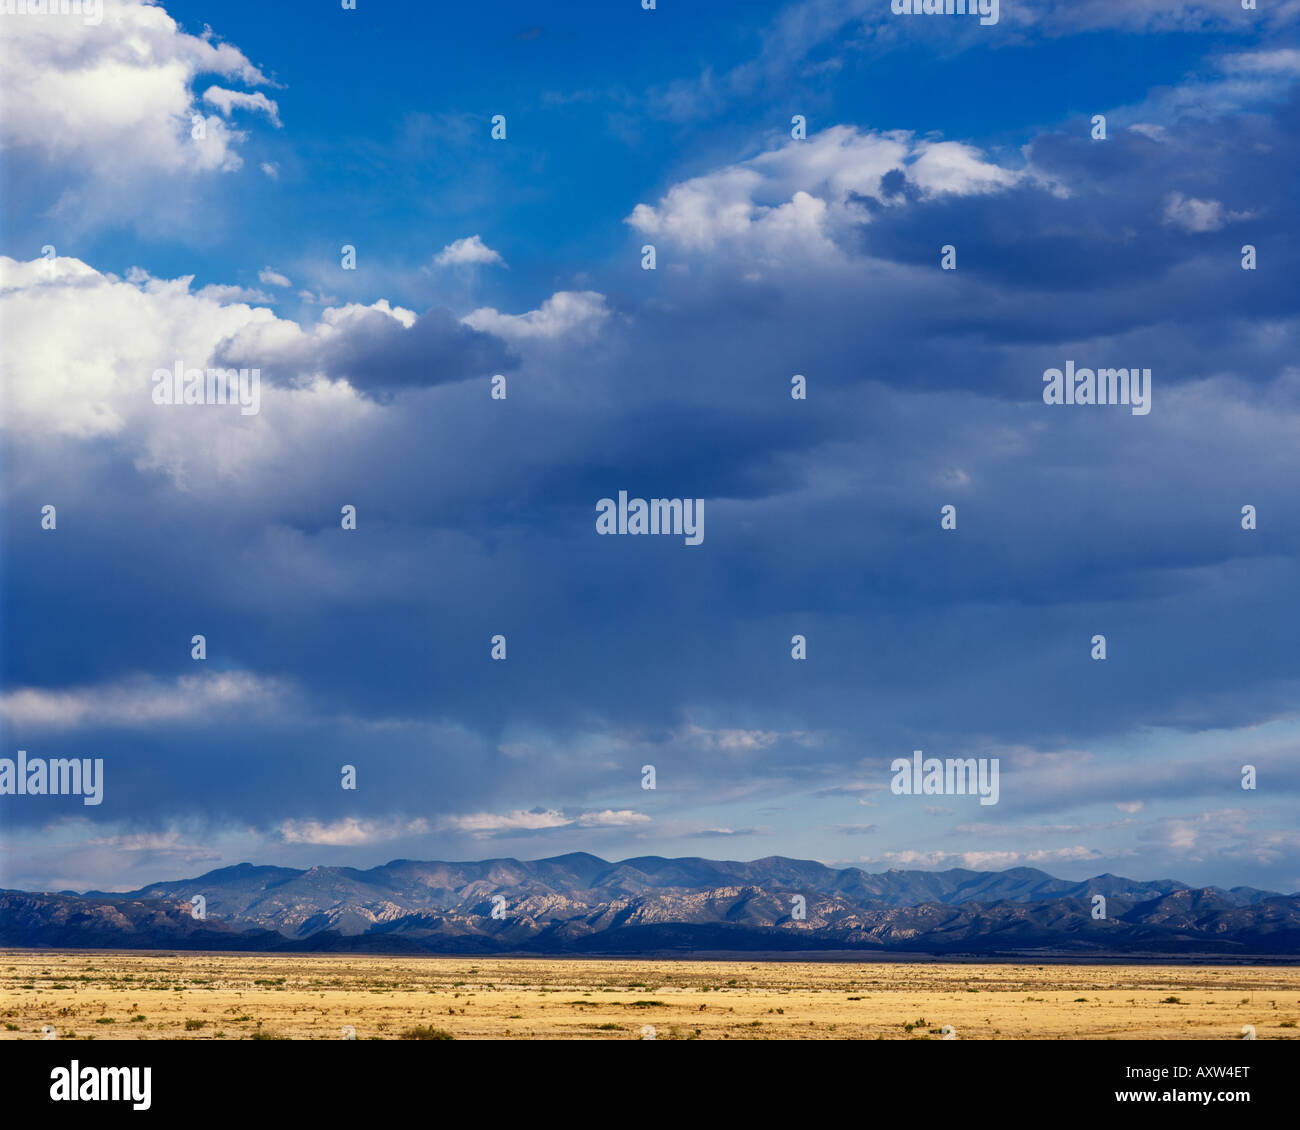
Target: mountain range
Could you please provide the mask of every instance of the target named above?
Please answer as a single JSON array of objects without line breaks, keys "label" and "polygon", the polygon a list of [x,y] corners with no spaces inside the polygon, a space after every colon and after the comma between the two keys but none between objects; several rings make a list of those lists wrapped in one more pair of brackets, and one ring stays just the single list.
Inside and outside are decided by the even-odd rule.
[{"label": "mountain range", "polygon": [[[778,856],[748,862],[642,857],[611,863],[586,853],[532,861],[426,862],[399,860],[367,870],[339,867],[288,868],[239,864],[191,879],[155,883],[127,893],[0,891],[0,946],[457,953],[612,954],[832,951],[993,955],[1209,955],[1300,959],[1300,896],[1249,888],[1197,888],[1172,880],[1140,881],[1107,874],[1081,881],[1061,880],[1037,869],[867,872]],[[193,917],[193,896],[203,896],[205,916]],[[1104,917],[1094,917],[1098,894],[1104,899]]]}]

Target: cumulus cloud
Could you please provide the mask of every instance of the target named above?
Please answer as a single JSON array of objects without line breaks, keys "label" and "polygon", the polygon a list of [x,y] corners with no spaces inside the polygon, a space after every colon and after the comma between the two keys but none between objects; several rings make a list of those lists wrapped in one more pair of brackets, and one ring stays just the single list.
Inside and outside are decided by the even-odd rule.
[{"label": "cumulus cloud", "polygon": [[1176,190],[1167,197],[1162,220],[1166,225],[1179,228],[1187,232],[1198,233],[1216,231],[1222,228],[1226,223],[1248,218],[1250,213],[1240,212],[1226,212],[1222,203],[1216,200],[1203,200],[1185,197]]},{"label": "cumulus cloud", "polygon": [[209,300],[223,305],[236,304],[261,305],[272,305],[277,301],[275,297],[259,289],[242,287],[235,285],[210,284],[194,292],[195,296],[204,300]]},{"label": "cumulus cloud", "polygon": [[[262,472],[303,436],[322,444],[367,417],[370,395],[461,380],[506,369],[514,363],[504,342],[458,321],[449,311],[437,307],[421,315],[386,301],[326,308],[313,326],[277,317],[266,294],[214,285],[193,291],[191,276],[166,281],[135,270],[124,279],[70,258],[21,262],[0,256],[0,322],[8,338],[0,362],[5,410],[3,428],[14,434],[57,436],[72,440],[114,438],[128,449],[141,468],[165,472],[179,485],[197,485],[208,476],[248,478]],[[211,406],[179,412],[153,402],[154,374],[180,362],[184,369],[246,368],[260,373],[260,411],[244,415],[238,407]],[[80,313],[71,322],[59,314],[65,302],[75,303]],[[289,281],[270,269],[261,273],[274,286]],[[586,309],[571,325],[596,316]]]},{"label": "cumulus cloud", "polygon": [[[20,262],[0,256],[0,321],[8,339],[0,362],[4,399],[4,431],[27,439],[41,435],[80,441],[109,437],[122,444],[141,468],[164,472],[179,485],[253,475],[275,459],[297,429],[307,427],[325,435],[366,414],[366,406],[348,385],[315,379],[295,388],[275,388],[273,375],[262,368],[259,414],[245,415],[238,406],[207,406],[186,412],[154,403],[154,373],[181,363],[185,369],[223,366],[217,356],[233,342],[254,341],[288,346],[320,336],[246,301],[229,302],[222,290],[191,291],[192,276],[165,281],[134,270],[125,278],[97,271],[78,260],[66,258]],[[59,315],[64,303],[75,304],[79,317],[70,320]],[[274,412],[276,400],[296,406],[292,414]],[[254,355],[251,368],[265,364]]]},{"label": "cumulus cloud", "polygon": [[889,208],[907,203],[906,186],[922,198],[992,194],[1017,184],[1024,174],[990,163],[975,146],[954,142],[917,141],[909,131],[862,132],[854,126],[836,125],[800,141],[795,139],[749,160],[673,185],[656,205],[638,204],[625,221],[641,233],[689,250],[708,251],[722,244],[768,254],[787,252],[821,257],[834,251],[837,237],[872,218],[864,199]]},{"label": "cumulus cloud", "polygon": [[920,188],[925,195],[934,196],[947,193],[960,196],[993,193],[1017,184],[1022,178],[1022,174],[988,162],[979,149],[971,145],[955,142],[921,142],[914,149],[915,155],[907,169],[907,177]]},{"label": "cumulus cloud", "polygon": [[382,299],[367,305],[352,303],[324,310],[317,324],[308,328],[285,322],[251,322],[231,335],[217,352],[222,363],[237,366],[257,365],[283,382],[308,381],[317,376],[347,381],[350,386],[367,394],[385,394],[412,387],[428,387],[492,373],[511,364],[504,345],[466,320],[462,322],[444,308],[433,308],[420,315]]},{"label": "cumulus cloud", "polygon": [[485,245],[478,234],[455,241],[443,248],[433,260],[437,266],[455,265],[492,264],[505,264],[499,253]]},{"label": "cumulus cloud", "polygon": [[[56,729],[88,753],[127,726],[185,724],[160,706],[128,708],[76,688],[113,686],[192,621],[220,624],[233,663],[286,673],[338,710],[239,718],[239,736],[186,734],[186,766],[117,796],[143,820],[181,811],[281,828],[281,846],[358,845],[427,834],[449,853],[496,834],[632,845],[692,804],[681,837],[754,835],[755,804],[771,805],[786,845],[843,843],[859,805],[872,805],[882,848],[909,844],[923,865],[1094,864],[1085,805],[1156,819],[1181,798],[1239,795],[1238,768],[1248,758],[1279,797],[1300,789],[1294,744],[1261,726],[1297,700],[1284,663],[1259,638],[1296,585],[1287,485],[1296,479],[1296,320],[1284,279],[1292,245],[1287,124],[1259,114],[1202,131],[1153,117],[1097,146],[1077,124],[1034,139],[1019,169],[972,145],[842,126],[674,184],[639,216],[671,252],[639,289],[584,273],[548,299],[456,316],[366,296],[291,320],[256,306],[262,293],[98,271],[74,259],[0,264],[11,577],[28,689],[6,726]],[[915,747],[958,751],[983,738],[1005,757],[1000,815],[1069,811],[1046,832],[1065,855],[1036,857],[1038,828],[975,841],[896,803],[887,790],[889,758]],[[1043,411],[1037,375],[1066,356],[1155,359],[1157,410],[1144,420]],[[591,501],[638,483],[659,494],[708,495],[711,549],[691,557],[639,539],[592,539]],[[170,413],[148,403],[149,373],[180,358],[263,369],[263,414]],[[1249,201],[1266,255],[1253,275],[1163,215],[1173,185],[1199,206]],[[366,748],[364,790],[321,789],[321,810],[282,825],[284,796]],[[512,623],[509,694],[473,660],[498,621]],[[962,553],[932,548],[937,490],[961,492]],[[1123,626],[1110,662],[1091,666],[1080,634],[1096,620]],[[473,378],[511,365],[525,377],[500,412]],[[76,567],[50,568],[65,543],[116,585],[111,602]],[[628,808],[643,763],[659,767],[654,818]],[[1216,859],[1208,831],[1183,816],[1166,839]],[[761,287],[719,275],[756,257],[782,264]],[[936,229],[962,247],[960,276],[937,270]],[[794,368],[809,373],[813,396],[793,413],[783,385]],[[1256,538],[1235,523],[1244,498],[1270,517]],[[781,641],[810,631],[812,661],[791,666]],[[33,518],[47,498],[60,502],[59,534],[40,533]],[[1235,65],[1242,80],[1287,74],[1285,60]],[[341,502],[360,503],[360,533],[338,530]],[[403,816],[412,795],[437,799],[424,824]],[[123,771],[176,751],[120,752]],[[356,655],[382,656],[377,678],[358,677]],[[996,641],[977,663],[956,638]],[[1300,854],[1284,837],[1262,846],[1293,862]],[[1077,554],[1079,514],[1090,521],[1089,554]]]},{"label": "cumulus cloud", "polygon": [[267,285],[271,285],[283,288],[290,287],[292,284],[289,278],[268,266],[263,268],[259,273],[259,281]]},{"label": "cumulus cloud", "polygon": [[[277,105],[260,93],[244,93],[213,85],[200,100],[191,86],[198,75],[214,75],[249,86],[267,86],[271,82],[236,46],[220,42],[210,29],[197,36],[185,33],[161,6],[136,0],[107,4],[103,24],[91,28],[74,19],[5,18],[0,29],[0,59],[9,89],[45,92],[44,96],[25,98],[21,111],[0,115],[0,147],[34,155],[42,162],[58,162],[62,183],[80,177],[75,187],[65,191],[56,210],[108,208],[119,216],[130,211],[131,197],[161,178],[234,170],[243,165],[238,148],[246,135],[218,116],[205,116],[199,108],[205,102],[229,117],[234,110],[249,109],[265,114],[278,125]],[[96,184],[93,200],[81,191],[89,180]],[[201,120],[203,137],[196,137],[195,115]]]},{"label": "cumulus cloud", "polygon": [[1271,866],[1293,859],[1300,846],[1300,830],[1261,826],[1256,813],[1240,808],[1201,811],[1193,815],[1169,816],[1155,820],[1141,831],[1139,838],[1147,850],[1158,850],[1181,861],[1200,862],[1211,859],[1253,862]]},{"label": "cumulus cloud", "polygon": [[504,314],[491,307],[478,308],[463,319],[464,323],[476,330],[494,335],[508,342],[517,343],[532,340],[552,340],[564,337],[589,337],[595,334],[610,314],[604,296],[592,291],[574,292],[561,290],[545,300],[538,309],[519,315]]}]

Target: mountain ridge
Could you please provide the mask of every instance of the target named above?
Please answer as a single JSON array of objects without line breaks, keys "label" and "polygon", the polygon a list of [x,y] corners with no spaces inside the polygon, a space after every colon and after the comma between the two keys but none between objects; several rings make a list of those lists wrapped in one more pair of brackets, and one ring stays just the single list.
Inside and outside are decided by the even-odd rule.
[{"label": "mountain ridge", "polygon": [[[641,856],[613,862],[583,852],[535,860],[426,861],[399,859],[367,869],[336,867],[287,868],[240,862],[190,879],[157,882],[126,893],[0,891],[0,944],[38,946],[456,953],[623,953],[694,950],[976,953],[1025,952],[1105,955],[1141,952],[1296,956],[1300,951],[1300,898],[1249,887],[1193,887],[1174,879],[1136,880],[1109,873],[1074,882],[1034,869],[869,872],[778,856],[746,861]],[[190,900],[201,894],[206,916],[194,919]]]}]

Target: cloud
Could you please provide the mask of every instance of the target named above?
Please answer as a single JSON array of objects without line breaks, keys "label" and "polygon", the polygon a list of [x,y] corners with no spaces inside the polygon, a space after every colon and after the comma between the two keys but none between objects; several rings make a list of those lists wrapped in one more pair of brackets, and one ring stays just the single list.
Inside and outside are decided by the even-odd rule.
[{"label": "cloud", "polygon": [[1185,862],[1203,862],[1207,860],[1249,861],[1260,865],[1273,866],[1292,861],[1300,847],[1300,831],[1293,828],[1271,828],[1260,825],[1257,814],[1246,809],[1231,808],[1205,811],[1193,815],[1163,817],[1141,831],[1140,839],[1147,850],[1157,850]]},{"label": "cloud", "polygon": [[1243,10],[1237,0],[1036,0],[1033,4],[1003,2],[997,29],[982,28],[977,21],[964,18],[941,20],[895,16],[887,0],[801,0],[782,6],[775,17],[755,35],[759,46],[754,56],[724,71],[707,64],[694,76],[655,84],[643,96],[626,98],[630,113],[678,122],[707,118],[719,120],[737,106],[751,107],[777,96],[784,114],[795,93],[816,105],[825,97],[824,75],[840,75],[842,82],[872,81],[906,50],[921,52],[939,65],[962,52],[986,53],[994,30],[1000,47],[1031,48],[1046,40],[1108,30],[1123,34],[1179,32],[1185,34],[1266,33],[1291,27],[1300,11],[1298,0],[1259,4],[1258,10]]},{"label": "cloud", "polygon": [[[238,841],[232,858],[315,860],[313,846],[337,841],[357,865],[397,855],[465,857],[482,837],[514,835],[547,850],[640,851],[700,834],[734,838],[771,817],[780,851],[811,855],[837,843],[870,798],[878,850],[906,847],[945,863],[1029,861],[1042,811],[1065,868],[1123,855],[1142,827],[1173,814],[1200,862],[1170,870],[1155,839],[1141,866],[1182,878],[1295,867],[1300,851],[1276,836],[1260,861],[1219,864],[1208,833],[1174,806],[1239,798],[1271,834],[1284,831],[1295,791],[1294,674],[1265,632],[1296,588],[1297,321],[1285,280],[1294,248],[1292,106],[1274,105],[1223,122],[1152,116],[1093,144],[1083,119],[1058,124],[1009,159],[985,145],[844,124],[740,162],[750,126],[719,138],[717,163],[690,166],[620,205],[650,200],[661,272],[641,274],[627,250],[532,296],[525,289],[465,317],[376,290],[379,274],[302,266],[314,290],[351,288],[292,319],[255,307],[266,295],[134,272],[119,278],[73,259],[1,264],[7,591],[14,687],[41,693],[4,735],[24,744],[62,710],[59,753],[116,751],[113,803],[146,830],[177,813],[220,827],[280,828],[291,802],[288,838]],[[141,709],[135,716],[82,691],[118,687],[125,672],[188,670],[187,633],[208,627],[225,663],[295,687],[293,708],[212,710],[203,729]],[[887,793],[889,759],[917,748],[1004,756],[1000,806],[925,819]],[[1044,409],[1039,374],[1067,358],[1154,366],[1156,407],[1148,418]],[[655,539],[593,537],[592,503],[624,486],[640,494],[707,498],[709,539],[698,555]],[[260,367],[262,413],[168,412],[149,403],[149,373],[179,357]],[[1197,203],[1250,209],[1261,268],[1243,273],[1232,241],[1161,222],[1172,187]],[[1128,827],[1092,831],[1087,806],[1114,817],[1138,797],[1147,805]],[[1276,799],[1268,813],[1238,787],[1245,759]],[[973,814],[1007,821],[1005,840],[950,827]],[[491,402],[483,375],[511,370],[510,405]],[[1264,63],[1226,76],[1244,87],[1288,72]],[[487,667],[486,639],[508,630],[511,662]],[[959,506],[961,534],[938,534],[937,506]],[[254,248],[231,271],[294,260]],[[1108,662],[1086,659],[1091,631],[1108,632]],[[938,270],[942,241],[959,245],[961,271]],[[342,763],[360,764],[361,790],[337,789]],[[789,401],[793,371],[809,374],[809,401]],[[810,639],[808,664],[788,660],[794,631]],[[14,823],[34,827],[52,812],[14,806]],[[43,503],[59,503],[59,531],[38,529]],[[1240,530],[1242,502],[1259,505],[1260,530]],[[359,530],[338,528],[342,503],[358,504]],[[657,768],[659,793],[640,792],[639,768]],[[102,262],[136,262],[111,243]],[[275,196],[260,173],[245,184]]]},{"label": "cloud", "polygon": [[1293,0],[1274,6],[1262,5],[1260,11],[1244,10],[1236,0],[1071,0],[1043,0],[1035,5],[1003,4],[1003,17],[1012,25],[1025,26],[1051,37],[1108,29],[1116,29],[1132,33],[1155,32],[1221,33],[1227,29],[1251,30],[1262,24],[1275,24],[1285,21],[1295,8]]},{"label": "cloud", "polygon": [[[75,19],[9,17],[0,28],[0,59],[9,89],[45,92],[25,100],[21,112],[0,116],[0,148],[12,151],[7,159],[32,162],[33,170],[57,167],[53,213],[101,222],[156,215],[155,203],[168,198],[164,182],[241,168],[239,149],[247,134],[230,127],[221,117],[203,115],[199,108],[205,101],[229,115],[236,109],[255,109],[279,124],[275,104],[264,96],[212,86],[201,101],[191,87],[198,75],[213,75],[249,86],[269,86],[270,80],[234,45],[221,43],[210,29],[195,37],[184,32],[162,7],[139,0],[121,0],[106,6],[104,23],[90,27]],[[203,137],[195,137],[195,116],[202,122]]]},{"label": "cloud", "polygon": [[[113,439],[127,449],[141,468],[163,472],[180,485],[198,488],[232,478],[251,479],[299,443],[329,445],[329,435],[352,431],[371,412],[368,397],[504,371],[515,363],[503,342],[461,323],[447,309],[435,308],[421,315],[383,301],[326,308],[314,326],[276,317],[265,294],[215,286],[193,292],[191,276],[166,281],[135,271],[126,278],[100,273],[75,258],[18,262],[0,256],[0,320],[8,337],[0,366],[5,392],[4,431],[12,436],[54,436],[69,440]],[[187,411],[154,403],[154,374],[180,362],[185,369],[246,368],[260,373],[260,411],[248,416],[237,407],[205,406]],[[72,322],[59,317],[62,302],[75,302],[80,313]]]},{"label": "cloud", "polygon": [[500,264],[504,265],[504,261],[498,252],[487,247],[478,234],[465,238],[459,239],[446,246],[434,259],[435,264],[439,266],[453,265],[490,264]]},{"label": "cloud", "polygon": [[888,782],[872,781],[855,781],[840,785],[833,786],[817,790],[815,795],[819,797],[850,796],[859,796],[864,793],[879,792],[888,788]]},{"label": "cloud", "polygon": [[[66,442],[112,441],[128,453],[139,469],[166,474],[177,486],[216,489],[232,479],[251,479],[281,457],[303,429],[317,437],[348,429],[367,414],[367,405],[351,387],[309,374],[301,387],[277,387],[266,360],[275,356],[267,343],[265,356],[253,356],[248,365],[261,370],[259,414],[247,415],[238,406],[162,407],[153,401],[154,375],[159,369],[227,367],[220,356],[236,342],[279,343],[285,351],[317,344],[324,335],[280,319],[264,306],[249,305],[250,294],[233,303],[221,289],[191,290],[192,277],[165,280],[132,271],[126,279],[96,271],[74,258],[21,263],[0,256],[0,319],[8,339],[0,363],[5,395],[4,431],[9,440],[42,438]],[[79,312],[74,320],[58,316],[63,302],[74,302]],[[447,315],[451,338],[468,334]],[[294,404],[294,412],[275,411],[276,404]],[[286,379],[303,375],[291,366]]]},{"label": "cloud", "polygon": [[324,310],[316,324],[308,329],[294,323],[251,322],[228,337],[216,352],[219,363],[237,367],[256,366],[281,383],[309,384],[317,376],[346,381],[352,388],[369,395],[387,395],[406,388],[429,387],[485,375],[511,366],[510,356],[501,343],[442,308],[433,308],[420,315],[382,299],[368,305],[353,303]]},{"label": "cloud", "polygon": [[623,809],[584,813],[577,817],[577,824],[581,827],[627,827],[651,822],[651,816],[632,810]]},{"label": "cloud", "polygon": [[552,340],[564,337],[591,338],[610,315],[604,296],[593,291],[573,292],[560,290],[544,301],[539,309],[519,315],[502,314],[493,308],[479,308],[465,317],[462,322],[478,331],[491,334],[513,344],[533,340]]},{"label": "cloud", "polygon": [[[1154,88],[1137,104],[1116,109],[1109,114],[1112,120],[1147,121],[1167,125],[1179,122],[1198,123],[1223,119],[1243,112],[1287,100],[1300,75],[1296,49],[1254,49],[1212,57],[1195,73],[1172,85]],[[1217,161],[1212,167],[1225,172],[1228,167]],[[1300,16],[1300,3],[1295,3],[1295,13]]]},{"label": "cloud", "polygon": [[94,727],[138,729],[161,725],[196,724],[212,720],[227,711],[264,709],[281,703],[289,693],[283,681],[261,677],[246,671],[226,671],[179,677],[171,681],[140,677],[104,685],[57,690],[34,687],[21,687],[0,693],[0,717],[7,725],[31,731],[69,731]]},{"label": "cloud", "polygon": [[1235,53],[1225,56],[1221,62],[1222,69],[1227,73],[1280,74],[1291,76],[1300,76],[1300,48],[1280,48],[1259,50]]},{"label": "cloud", "polygon": [[285,820],[278,826],[278,834],[285,843],[293,845],[342,846],[352,847],[383,842],[409,835],[425,835],[430,829],[429,822],[419,819],[405,821],[395,820],[372,820],[347,817],[336,821],[325,823],[318,820]]},{"label": "cloud", "polygon": [[289,278],[268,266],[263,268],[259,273],[259,281],[267,285],[271,285],[283,288],[290,287],[292,284]]},{"label": "cloud", "polygon": [[836,125],[801,140],[790,140],[751,159],[671,186],[656,206],[639,203],[625,221],[648,238],[660,239],[685,250],[710,251],[721,245],[770,255],[780,253],[820,257],[831,255],[847,231],[872,220],[865,199],[887,209],[907,203],[907,189],[923,199],[996,193],[1021,182],[1024,174],[990,163],[975,146],[956,142],[916,141],[910,131],[863,132],[851,125]]},{"label": "cloud", "polygon": [[281,128],[277,104],[260,92],[239,92],[215,86],[211,86],[203,93],[203,101],[216,107],[228,119],[235,108],[265,113],[276,128]]},{"label": "cloud", "polygon": [[95,837],[85,841],[87,847],[105,849],[113,852],[140,853],[163,860],[171,860],[188,864],[219,859],[221,853],[208,845],[185,842],[180,831],[173,829],[165,832],[128,833],[116,835]]},{"label": "cloud", "polygon": [[1058,849],[1012,850],[990,851],[982,850],[953,852],[938,850],[927,851],[911,849],[883,853],[879,856],[864,858],[863,862],[886,862],[895,867],[935,869],[957,867],[979,870],[1002,870],[1020,866],[1043,867],[1053,864],[1087,862],[1104,858],[1103,853],[1094,849],[1077,845]]},{"label": "cloud", "polygon": [[1200,233],[1216,231],[1223,227],[1225,223],[1248,218],[1250,213],[1228,212],[1225,217],[1224,207],[1219,201],[1188,198],[1175,191],[1167,197],[1162,221],[1167,225],[1180,228],[1186,232]]},{"label": "cloud", "polygon": [[570,815],[555,809],[535,809],[530,811],[516,810],[503,814],[484,812],[444,817],[441,822],[443,827],[468,833],[476,838],[544,831],[568,827],[599,828],[621,828],[650,822],[650,816],[631,810],[603,810]]},{"label": "cloud", "polygon": [[801,731],[786,732],[770,730],[729,728],[709,729],[692,724],[682,729],[677,738],[689,747],[709,752],[716,752],[734,755],[758,752],[770,748],[783,741],[790,741],[806,747],[815,746],[819,740],[817,735]]},{"label": "cloud", "polygon": [[193,293],[196,297],[223,305],[239,304],[258,305],[273,305],[278,299],[259,289],[232,285],[210,284]]},{"label": "cloud", "polygon": [[907,178],[918,186],[924,195],[932,197],[944,194],[963,196],[995,193],[1015,185],[1022,179],[1022,174],[988,162],[977,147],[959,142],[921,142],[915,146],[914,157],[907,169]]}]

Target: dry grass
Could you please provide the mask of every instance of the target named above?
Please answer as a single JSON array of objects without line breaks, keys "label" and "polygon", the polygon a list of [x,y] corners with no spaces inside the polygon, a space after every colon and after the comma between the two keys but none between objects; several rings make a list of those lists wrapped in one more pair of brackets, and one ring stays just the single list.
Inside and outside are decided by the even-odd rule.
[{"label": "dry grass", "polygon": [[1235,1039],[1251,1024],[1260,1039],[1300,1039],[1300,968],[994,964],[500,959],[0,951],[0,1038],[39,1039],[43,1025],[53,1024],[61,1038],[230,1039],[341,1039],[346,1025],[361,1039],[436,1038],[441,1031],[458,1038],[636,1039],[651,1025],[657,1039],[893,1039],[940,1038],[945,1024],[961,1039]]}]

